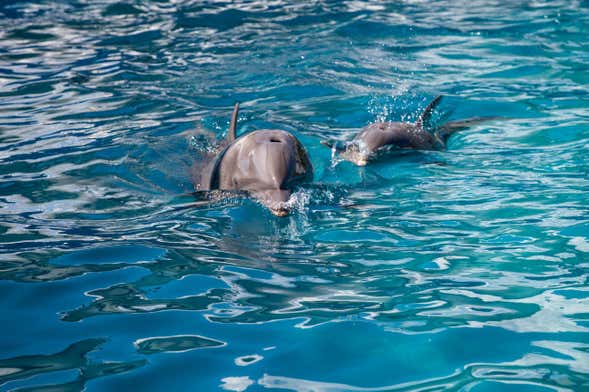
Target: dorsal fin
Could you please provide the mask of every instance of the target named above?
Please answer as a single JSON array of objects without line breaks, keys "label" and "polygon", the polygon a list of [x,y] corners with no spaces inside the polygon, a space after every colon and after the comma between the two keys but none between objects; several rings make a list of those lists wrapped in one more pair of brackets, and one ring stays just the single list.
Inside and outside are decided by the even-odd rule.
[{"label": "dorsal fin", "polygon": [[439,95],[431,101],[423,111],[417,121],[415,125],[418,127],[422,128],[425,126],[427,126],[433,112],[437,106],[440,102],[443,96]]},{"label": "dorsal fin", "polygon": [[226,139],[230,143],[236,139],[236,128],[239,109],[239,102],[237,102],[234,107],[229,128]]}]

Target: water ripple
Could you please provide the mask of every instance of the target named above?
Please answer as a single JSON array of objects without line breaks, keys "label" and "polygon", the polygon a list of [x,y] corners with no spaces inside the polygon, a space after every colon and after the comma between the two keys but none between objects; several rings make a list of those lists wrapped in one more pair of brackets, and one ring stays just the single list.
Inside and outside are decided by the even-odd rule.
[{"label": "water ripple", "polygon": [[[587,84],[589,15],[585,1],[502,2],[489,0],[384,3],[370,0],[299,2],[267,1],[4,1],[0,6],[0,318],[4,338],[0,340],[0,390],[105,390],[220,389],[237,391],[269,389],[332,391],[486,390],[507,389],[576,391],[589,388],[587,365],[589,214],[585,195],[589,192]],[[193,195],[191,172],[225,134],[233,102],[242,101],[238,132],[279,127],[295,133],[307,147],[315,168],[315,183],[298,189],[292,201],[296,214],[279,220],[244,194]],[[371,121],[414,121],[433,95],[445,94],[439,118],[502,117],[452,136],[446,152],[403,152],[362,169],[334,159],[319,142],[325,138],[348,139]]]}]

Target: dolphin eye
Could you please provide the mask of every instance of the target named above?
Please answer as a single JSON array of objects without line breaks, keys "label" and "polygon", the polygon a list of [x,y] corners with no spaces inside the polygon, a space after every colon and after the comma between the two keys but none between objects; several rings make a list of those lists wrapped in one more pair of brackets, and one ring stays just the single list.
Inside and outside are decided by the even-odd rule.
[{"label": "dolphin eye", "polygon": [[281,143],[281,141],[277,139],[273,138],[271,138],[270,141],[272,143]]}]

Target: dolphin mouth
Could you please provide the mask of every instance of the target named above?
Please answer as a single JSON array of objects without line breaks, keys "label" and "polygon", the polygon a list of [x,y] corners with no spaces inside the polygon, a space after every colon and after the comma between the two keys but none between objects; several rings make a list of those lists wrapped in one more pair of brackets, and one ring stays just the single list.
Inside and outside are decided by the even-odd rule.
[{"label": "dolphin mouth", "polygon": [[289,208],[275,207],[273,208],[269,208],[272,214],[273,214],[278,217],[284,217],[289,215],[291,211],[290,210]]},{"label": "dolphin mouth", "polygon": [[291,194],[291,190],[274,189],[276,190],[269,190],[257,191],[252,194],[265,206],[265,207],[269,209],[271,213],[278,217],[284,217],[290,214],[292,209],[288,202]]}]

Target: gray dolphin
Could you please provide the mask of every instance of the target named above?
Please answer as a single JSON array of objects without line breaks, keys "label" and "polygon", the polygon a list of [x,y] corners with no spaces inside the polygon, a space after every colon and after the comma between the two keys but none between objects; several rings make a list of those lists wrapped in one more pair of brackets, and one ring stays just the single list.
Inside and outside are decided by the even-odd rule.
[{"label": "gray dolphin", "polygon": [[492,118],[475,118],[459,121],[449,122],[439,127],[431,127],[430,122],[432,114],[442,99],[442,96],[438,96],[428,104],[415,123],[397,122],[377,122],[364,127],[351,141],[347,142],[322,141],[321,143],[329,147],[334,148],[341,158],[348,160],[359,166],[364,166],[380,154],[389,150],[397,148],[404,149],[435,150],[445,148],[447,139],[455,132]]},{"label": "gray dolphin", "polygon": [[274,214],[278,216],[287,216],[291,208],[287,202],[291,195],[293,186],[302,181],[312,179],[313,168],[307,153],[297,138],[287,131],[275,129],[266,129],[254,131],[236,138],[236,128],[239,106],[238,102],[234,108],[230,125],[223,149],[201,174],[196,186],[197,190],[239,190],[248,191],[251,195],[259,200]]}]

